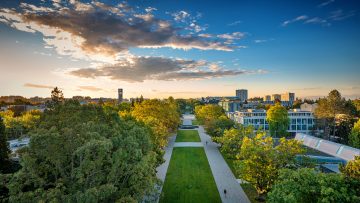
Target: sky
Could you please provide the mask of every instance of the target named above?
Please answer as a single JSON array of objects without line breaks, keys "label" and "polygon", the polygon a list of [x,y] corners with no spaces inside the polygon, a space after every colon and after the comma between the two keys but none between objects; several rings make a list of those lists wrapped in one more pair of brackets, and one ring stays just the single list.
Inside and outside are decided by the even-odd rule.
[{"label": "sky", "polygon": [[117,88],[123,88],[125,99],[142,95],[146,98],[164,98],[171,96],[178,98],[195,98],[209,96],[234,96],[236,89],[248,89],[249,97],[288,92],[295,92],[297,98],[312,98],[326,96],[331,89],[337,89],[347,98],[360,98],[360,2],[355,0],[267,1],[230,1],[226,0],[218,1],[195,0],[191,1],[145,0],[121,1],[111,0],[50,0],[24,1],[0,0],[0,95],[20,95],[28,97],[38,96],[47,97],[55,86],[60,87],[67,98],[77,95],[96,97],[117,97]]}]

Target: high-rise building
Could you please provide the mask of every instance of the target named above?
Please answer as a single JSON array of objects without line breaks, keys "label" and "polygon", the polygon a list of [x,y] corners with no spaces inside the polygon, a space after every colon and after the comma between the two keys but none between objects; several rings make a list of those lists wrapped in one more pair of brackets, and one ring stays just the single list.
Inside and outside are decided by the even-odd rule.
[{"label": "high-rise building", "polygon": [[281,94],[281,101],[286,101],[293,102],[295,99],[295,93],[285,92],[287,93]]},{"label": "high-rise building", "polygon": [[281,101],[281,95],[279,94],[273,94],[272,93],[271,98],[272,101],[279,100]]},{"label": "high-rise building", "polygon": [[244,89],[239,89],[237,90],[236,91],[236,97],[238,97],[240,101],[246,101],[248,98],[248,90]]},{"label": "high-rise building", "polygon": [[118,103],[121,103],[123,100],[123,89],[122,88],[118,88]]},{"label": "high-rise building", "polygon": [[271,101],[271,95],[266,95],[265,94],[263,102],[264,101]]}]

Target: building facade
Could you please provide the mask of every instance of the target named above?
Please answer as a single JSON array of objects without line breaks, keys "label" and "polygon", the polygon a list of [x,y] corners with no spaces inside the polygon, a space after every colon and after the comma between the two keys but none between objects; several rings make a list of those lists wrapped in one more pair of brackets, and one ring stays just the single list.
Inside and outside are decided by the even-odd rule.
[{"label": "building facade", "polygon": [[[269,130],[269,125],[266,119],[266,111],[262,109],[248,109],[240,111],[232,112],[228,112],[227,115],[232,120],[245,126],[250,126],[248,125],[254,126],[255,130],[262,129]],[[290,124],[287,132],[294,133],[308,133],[314,129],[315,122],[313,112],[307,111],[303,111],[298,109],[288,110],[288,115],[290,120]]]},{"label": "building facade", "polygon": [[120,88],[118,90],[118,103],[121,103],[123,100],[123,90],[124,89]]},{"label": "building facade", "polygon": [[248,98],[248,90],[244,89],[240,89],[236,90],[236,96],[241,102],[242,100],[242,102],[247,100]]}]

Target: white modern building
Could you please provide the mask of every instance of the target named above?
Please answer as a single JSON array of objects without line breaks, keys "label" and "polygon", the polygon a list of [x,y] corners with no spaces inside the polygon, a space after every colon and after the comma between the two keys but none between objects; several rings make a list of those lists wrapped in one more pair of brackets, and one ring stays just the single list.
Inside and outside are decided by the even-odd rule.
[{"label": "white modern building", "polygon": [[[245,126],[249,126],[250,125],[254,126],[255,130],[262,129],[269,130],[269,126],[266,120],[266,111],[261,109],[248,109],[246,110],[231,112],[227,113],[228,117],[234,121],[241,124]],[[312,131],[315,125],[313,112],[300,110],[301,109],[294,109],[288,111],[288,115],[290,119],[290,124],[287,132],[294,133],[308,133]]]},{"label": "white modern building", "polygon": [[236,92],[236,96],[239,100],[243,102],[247,100],[248,98],[248,90],[246,89],[237,89]]}]

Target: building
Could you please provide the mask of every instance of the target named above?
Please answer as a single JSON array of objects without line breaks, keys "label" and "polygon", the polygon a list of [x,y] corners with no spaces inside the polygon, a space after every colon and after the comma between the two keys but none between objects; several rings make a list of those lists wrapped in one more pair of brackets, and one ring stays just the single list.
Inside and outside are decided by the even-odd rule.
[{"label": "building", "polygon": [[239,89],[237,90],[236,91],[236,97],[239,98],[240,102],[241,100],[242,102],[247,100],[248,98],[248,90],[244,89]]},{"label": "building", "polygon": [[281,95],[279,94],[272,94],[271,97],[271,101],[273,101],[277,100],[281,101]]},{"label": "building", "polygon": [[121,103],[123,100],[123,90],[124,89],[120,88],[118,90],[118,103]]},{"label": "building", "polygon": [[287,93],[281,94],[281,99],[279,100],[284,101],[293,102],[295,99],[295,93],[285,92]]},{"label": "building", "polygon": [[264,101],[271,101],[271,95],[265,95],[264,97]]},{"label": "building", "polygon": [[241,104],[240,100],[222,99],[224,100],[219,101],[218,105],[219,105],[227,112],[232,112],[239,111],[241,108]]},{"label": "building", "polygon": [[[249,109],[240,111],[232,112],[228,112],[227,114],[229,118],[236,122],[246,126],[252,125],[256,129],[262,129],[269,130],[269,126],[266,120],[266,110],[260,109]],[[298,109],[288,110],[288,115],[290,119],[290,124],[287,132],[294,133],[308,133],[313,130],[315,125],[313,112],[307,111],[302,111]]]}]

